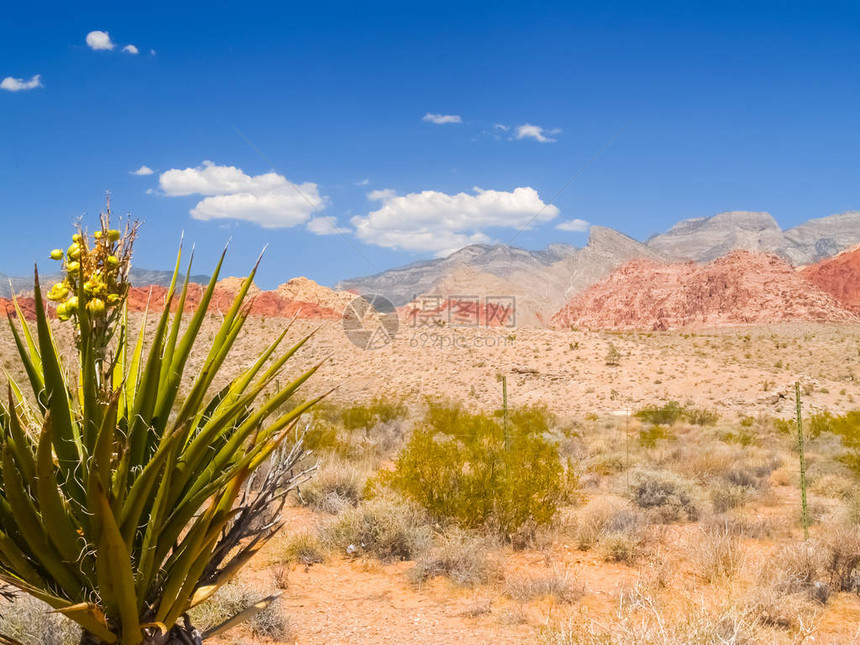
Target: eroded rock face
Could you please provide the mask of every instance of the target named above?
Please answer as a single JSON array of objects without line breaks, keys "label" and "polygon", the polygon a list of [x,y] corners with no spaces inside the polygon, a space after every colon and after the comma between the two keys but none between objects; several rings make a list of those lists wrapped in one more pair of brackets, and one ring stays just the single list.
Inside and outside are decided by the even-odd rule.
[{"label": "eroded rock face", "polygon": [[649,260],[635,260],[622,266],[606,278],[570,300],[553,319],[557,327],[620,330],[663,330],[685,328],[700,328],[801,321],[824,322],[857,322],[857,316],[841,305],[834,297],[807,281],[784,260],[773,255],[738,250],[703,266],[694,262],[662,263]]},{"label": "eroded rock face", "polygon": [[800,270],[800,274],[822,290],[832,295],[844,306],[855,313],[860,314],[860,245],[844,252],[815,264],[804,267]]}]

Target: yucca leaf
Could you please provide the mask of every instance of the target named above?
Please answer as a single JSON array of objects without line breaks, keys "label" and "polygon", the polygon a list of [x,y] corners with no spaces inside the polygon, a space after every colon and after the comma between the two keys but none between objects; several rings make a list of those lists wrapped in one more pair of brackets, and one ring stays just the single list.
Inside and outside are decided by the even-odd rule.
[{"label": "yucca leaf", "polygon": [[279,598],[282,594],[278,593],[267,597],[261,600],[218,625],[204,632],[203,637],[204,640],[214,637],[252,618],[269,607],[273,602]]},{"label": "yucca leaf", "polygon": [[[37,484],[36,489],[43,530],[57,549],[62,558],[73,567],[80,557],[82,567],[86,562],[84,546],[78,532],[81,527],[77,525],[69,508],[68,501],[63,498],[54,473],[52,449],[52,420],[49,412],[45,418],[42,432],[37,451]],[[84,573],[82,573],[84,584],[91,584]],[[89,572],[94,574],[94,569]]]},{"label": "yucca leaf", "polygon": [[102,534],[97,556],[100,576],[108,580],[118,612],[122,627],[121,640],[122,645],[139,645],[143,640],[137,606],[131,558],[123,539],[104,490],[99,482],[96,493],[102,521]]},{"label": "yucca leaf", "polygon": [[[28,327],[23,319],[23,313],[18,314],[22,327],[26,333],[27,345],[26,348],[11,317],[8,320],[15,344],[20,358],[31,385],[36,400],[42,410],[46,408],[46,401],[44,379],[41,362],[38,351],[34,343]],[[14,299],[16,310],[20,312],[16,299]]]},{"label": "yucca leaf", "polygon": [[105,614],[98,605],[89,602],[85,602],[54,609],[56,613],[60,613],[66,616],[80,625],[90,633],[106,643],[115,643],[117,639],[116,635],[109,630]]}]

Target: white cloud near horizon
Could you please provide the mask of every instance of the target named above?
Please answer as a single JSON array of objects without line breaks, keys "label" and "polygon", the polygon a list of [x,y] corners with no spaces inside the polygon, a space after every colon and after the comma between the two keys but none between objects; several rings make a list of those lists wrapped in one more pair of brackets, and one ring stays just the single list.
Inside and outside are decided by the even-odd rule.
[{"label": "white cloud near horizon", "polygon": [[445,255],[469,244],[491,242],[490,238],[483,230],[488,228],[501,227],[520,230],[533,224],[553,220],[559,213],[557,206],[545,204],[532,187],[520,187],[510,191],[483,190],[475,187],[472,194],[463,192],[452,195],[430,190],[399,196],[391,189],[372,191],[367,198],[381,203],[380,207],[364,216],[356,216],[351,219],[357,237],[367,243],[393,249],[434,253],[438,256]]},{"label": "white cloud near horizon", "polygon": [[552,143],[557,141],[556,139],[546,135],[554,135],[560,133],[561,129],[546,129],[540,126],[525,123],[516,127],[516,132],[514,137],[519,140],[527,138],[531,138],[542,143]]},{"label": "white cloud near horizon", "polygon": [[141,176],[146,176],[154,174],[154,171],[146,165],[141,165],[138,169],[130,172],[130,174]]},{"label": "white cloud near horizon", "polygon": [[556,229],[567,232],[585,232],[590,228],[590,223],[584,219],[576,219],[568,220],[560,223],[555,226]]},{"label": "white cloud near horizon", "polygon": [[183,196],[198,195],[205,197],[189,212],[194,219],[206,221],[228,219],[242,220],[254,223],[264,228],[284,228],[306,223],[316,211],[323,209],[327,204],[328,198],[320,195],[318,185],[312,182],[292,184],[282,175],[272,172],[251,176],[235,166],[222,166],[205,160],[201,165],[194,168],[171,169],[159,175],[159,185],[164,194],[171,196]]},{"label": "white cloud near horizon", "polygon": [[6,90],[11,92],[24,91],[44,87],[41,81],[41,75],[37,74],[28,80],[21,78],[15,78],[10,76],[3,79],[0,83],[0,89]]},{"label": "white cloud near horizon", "polygon": [[428,113],[423,116],[421,121],[430,122],[438,125],[445,124],[458,124],[462,123],[462,118],[458,115],[446,115],[440,114]]},{"label": "white cloud near horizon", "polygon": [[350,229],[339,226],[337,220],[334,216],[316,216],[309,220],[306,225],[306,229],[313,234],[323,236],[350,232]]},{"label": "white cloud near horizon", "polygon": [[92,50],[113,50],[116,45],[111,40],[108,32],[99,30],[90,31],[86,36],[86,43]]},{"label": "white cloud near horizon", "polygon": [[123,52],[135,55],[139,53],[139,52],[138,48],[134,45],[133,44],[129,44],[121,48]]}]

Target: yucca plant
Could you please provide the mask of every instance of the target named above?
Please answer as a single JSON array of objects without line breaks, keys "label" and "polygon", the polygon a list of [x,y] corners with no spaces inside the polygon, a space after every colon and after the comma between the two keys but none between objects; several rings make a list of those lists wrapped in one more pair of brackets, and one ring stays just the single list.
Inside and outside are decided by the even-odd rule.
[{"label": "yucca plant", "polygon": [[[109,208],[92,237],[79,227],[67,251],[55,250],[50,257],[63,263],[64,279],[49,291],[61,324],[73,324],[78,365],[63,366],[35,272],[35,329],[28,326],[16,301],[17,325],[9,319],[31,395],[8,374],[7,403],[0,408],[0,580],[47,603],[82,626],[85,644],[157,645],[199,643],[209,636],[191,626],[187,611],[208,598],[239,571],[283,523],[279,516],[287,490],[307,473],[295,472],[303,451],[296,427],[299,417],[320,398],[297,405],[285,405],[320,365],[312,367],[280,390],[274,386],[275,379],[309,336],[280,354],[285,329],[254,363],[216,393],[209,392],[250,312],[245,299],[257,268],[246,278],[208,348],[194,350],[224,259],[223,253],[195,312],[185,314],[191,264],[176,298],[182,250],[155,327],[147,333],[145,316],[136,338],[130,339],[126,302],[131,251],[138,226],[126,225],[124,233],[110,227]],[[206,354],[197,375],[182,377],[192,351]],[[264,607],[268,598],[229,622],[226,627]],[[252,486],[252,476],[265,463],[270,464],[263,479]],[[0,643],[15,642],[0,635]]]}]

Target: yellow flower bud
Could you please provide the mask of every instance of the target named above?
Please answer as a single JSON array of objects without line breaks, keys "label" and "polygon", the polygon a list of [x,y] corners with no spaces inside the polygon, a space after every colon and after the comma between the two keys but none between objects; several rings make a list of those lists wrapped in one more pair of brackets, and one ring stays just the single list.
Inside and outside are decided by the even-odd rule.
[{"label": "yellow flower bud", "polygon": [[120,231],[119,231],[115,229],[112,229],[108,231],[108,236],[110,240],[114,242],[119,240],[121,236]]},{"label": "yellow flower bud", "polygon": [[76,242],[68,248],[67,253],[68,257],[73,260],[76,260],[80,258],[80,254],[81,252],[80,247]]},{"label": "yellow flower bud", "polygon": [[73,296],[64,303],[66,310],[69,314],[76,313],[78,309],[79,303],[77,296]]},{"label": "yellow flower bud", "polygon": [[70,315],[67,308],[66,303],[62,303],[57,306],[56,311],[58,317],[61,321],[65,321],[69,319]]},{"label": "yellow flower bud", "polygon": [[106,262],[107,266],[111,269],[117,268],[120,264],[119,259],[112,255],[107,257]]},{"label": "yellow flower bud", "polygon": [[50,254],[50,258],[54,260],[61,260],[63,257],[63,251],[60,249],[53,249]]},{"label": "yellow flower bud", "polygon": [[80,264],[74,261],[70,262],[66,265],[67,272],[71,275],[77,274],[80,268]]},{"label": "yellow flower bud", "polygon": [[114,293],[107,295],[107,301],[108,305],[114,305],[118,303],[121,299],[121,296],[118,294],[112,294]]},{"label": "yellow flower bud", "polygon": [[98,240],[99,238],[100,240],[102,236],[102,232],[100,231],[96,231],[94,234],[94,238]]},{"label": "yellow flower bud", "polygon": [[54,284],[47,295],[47,299],[54,301],[59,301],[64,299],[69,293],[69,289],[67,285],[63,283]]},{"label": "yellow flower bud", "polygon": [[82,240],[82,236],[79,234],[77,233],[72,236],[72,238],[73,242],[78,243]]},{"label": "yellow flower bud", "polygon": [[86,306],[87,310],[93,315],[97,316],[103,314],[105,310],[105,305],[104,301],[98,298],[94,298],[88,302]]}]

